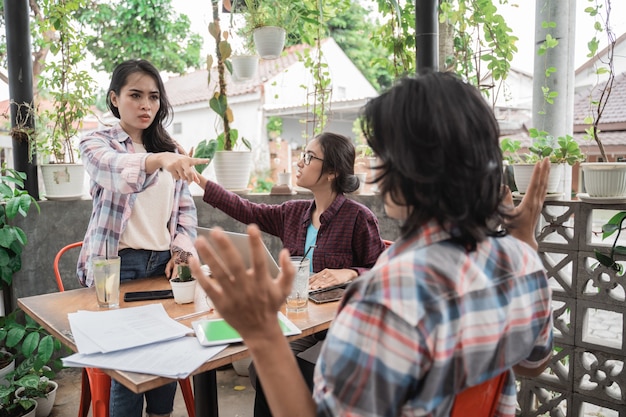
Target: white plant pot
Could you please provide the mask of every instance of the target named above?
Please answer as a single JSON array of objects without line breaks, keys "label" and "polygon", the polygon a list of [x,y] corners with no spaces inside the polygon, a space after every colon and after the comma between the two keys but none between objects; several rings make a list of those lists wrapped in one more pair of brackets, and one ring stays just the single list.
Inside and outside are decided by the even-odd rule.
[{"label": "white plant pot", "polygon": [[626,162],[590,162],[580,164],[583,174],[585,191],[591,197],[617,197],[626,196]]},{"label": "white plant pot", "polygon": [[253,360],[249,357],[247,358],[241,359],[233,362],[232,364],[235,371],[237,375],[242,376],[249,376],[249,367],[252,361]]},{"label": "white plant pot", "polygon": [[258,69],[258,65],[259,57],[256,55],[240,55],[236,56],[232,56],[231,59],[233,70],[234,81],[243,80],[248,80],[253,78],[256,74]]},{"label": "white plant pot", "polygon": [[263,26],[254,30],[253,35],[254,42],[257,52],[261,58],[269,60],[272,59],[277,59],[281,54],[284,47],[286,32],[284,28],[273,26]]},{"label": "white plant pot", "polygon": [[[33,398],[37,404],[34,416],[37,417],[48,417],[50,414],[54,405],[55,400],[58,389],[58,383],[54,381],[47,381],[54,386],[53,390],[48,393],[45,398]],[[16,397],[22,397],[23,387],[17,389],[15,393]]]},{"label": "white plant pot", "polygon": [[85,171],[83,164],[40,164],[45,190],[45,197],[50,200],[73,200],[80,199],[83,195],[83,188]]},{"label": "white plant pot", "polygon": [[7,382],[6,375],[9,373],[14,371],[15,369],[15,360],[13,359],[8,365],[1,369],[0,370],[0,385],[7,386],[9,385],[8,380]]},{"label": "white plant pot", "polygon": [[213,163],[217,182],[227,190],[236,191],[241,191],[246,190],[248,186],[252,161],[252,153],[249,151],[220,151],[215,153]]},{"label": "white plant pot", "polygon": [[[39,403],[34,399],[26,399],[34,404],[34,408],[33,408],[27,413],[22,415],[21,417],[37,417],[37,413],[38,405]],[[17,395],[18,389],[15,394]]]},{"label": "white plant pot", "polygon": [[[519,193],[524,194],[528,188],[535,164],[513,164],[514,176],[515,183]],[[564,164],[551,164],[548,182],[547,193],[558,193],[561,179],[564,169]]]},{"label": "white plant pot", "polygon": [[170,282],[172,289],[174,299],[177,304],[185,304],[193,302],[195,297],[196,280],[180,282],[174,281],[170,278]]}]

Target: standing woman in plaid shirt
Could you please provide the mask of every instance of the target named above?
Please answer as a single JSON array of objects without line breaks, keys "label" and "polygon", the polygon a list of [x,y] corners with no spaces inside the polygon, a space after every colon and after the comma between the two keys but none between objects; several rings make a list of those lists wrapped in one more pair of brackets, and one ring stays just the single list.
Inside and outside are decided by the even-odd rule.
[{"label": "standing woman in plaid shirt", "polygon": [[[197,214],[187,183],[196,180],[194,165],[208,162],[203,159],[191,158],[178,152],[177,146],[162,124],[170,118],[171,110],[159,72],[152,64],[144,60],[130,60],[121,63],[115,68],[107,95],[107,105],[119,122],[112,127],[89,134],[80,141],[80,152],[86,169],[91,178],[90,191],[93,201],[93,209],[77,266],[78,278],[82,285],[93,286],[93,274],[89,265],[90,257],[100,255],[119,255],[121,259],[121,281],[147,277],[171,277],[176,263],[186,263],[190,256],[197,256],[192,243],[196,236]],[[142,417],[144,394],[136,394],[112,379],[110,402],[110,417]],[[145,393],[148,416],[169,416],[173,410],[176,381]]]},{"label": "standing woman in plaid shirt", "polygon": [[[204,190],[203,200],[245,224],[256,223],[262,231],[279,237],[291,256],[306,256],[311,259],[311,270],[310,287],[316,289],[352,280],[372,267],[385,248],[380,236],[377,217],[365,206],[344,196],[358,189],[360,180],[354,175],[355,147],[347,137],[337,134],[325,132],[310,140],[297,164],[296,184],[313,192],[313,200],[290,200],[279,205],[257,204],[241,197],[202,177],[199,184]],[[251,380],[256,389],[254,417],[271,416],[253,367],[251,367]],[[291,345],[292,351],[296,354],[315,347],[325,337],[326,331],[295,341]],[[308,384],[312,387],[312,366],[308,361],[298,358],[299,364]]]}]

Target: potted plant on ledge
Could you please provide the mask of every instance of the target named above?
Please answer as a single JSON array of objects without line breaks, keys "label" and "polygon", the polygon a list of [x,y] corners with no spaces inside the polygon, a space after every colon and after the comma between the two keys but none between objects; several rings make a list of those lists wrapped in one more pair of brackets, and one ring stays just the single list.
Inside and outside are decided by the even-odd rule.
[{"label": "potted plant on ledge", "polygon": [[95,82],[86,70],[79,70],[79,65],[84,59],[85,39],[80,28],[73,27],[79,22],[74,16],[81,7],[87,7],[87,0],[76,0],[69,2],[51,2],[46,9],[47,19],[39,22],[39,30],[43,32],[53,32],[58,34],[50,39],[50,50],[57,59],[45,64],[45,69],[40,78],[38,87],[42,98],[50,101],[51,107],[43,110],[39,115],[37,126],[36,150],[39,156],[45,190],[45,197],[49,199],[66,200],[78,199],[83,195],[84,169],[82,165],[76,162],[77,154],[74,143],[83,124],[83,120],[91,111],[91,107],[95,101]]},{"label": "potted plant on ledge", "polygon": [[[242,136],[241,141],[247,149],[241,152],[235,149],[239,138],[237,130],[230,127],[234,119],[232,110],[229,106],[227,94],[227,77],[226,70],[230,65],[229,60],[232,50],[228,38],[228,32],[222,32],[220,26],[218,0],[212,0],[213,20],[209,25],[209,31],[216,43],[217,70],[218,74],[217,90],[209,101],[210,108],[216,113],[223,130],[215,139],[205,140],[199,143],[194,152],[194,157],[214,159],[216,181],[226,189],[233,191],[245,191],[248,185],[252,161],[251,144]],[[209,55],[207,62],[210,84],[213,57]],[[205,167],[197,165],[197,169],[200,173]]]}]

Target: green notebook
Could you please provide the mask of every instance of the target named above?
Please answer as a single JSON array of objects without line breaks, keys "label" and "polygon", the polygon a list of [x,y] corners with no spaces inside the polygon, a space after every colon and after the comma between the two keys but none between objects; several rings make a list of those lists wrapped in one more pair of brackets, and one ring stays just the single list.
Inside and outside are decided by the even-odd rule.
[{"label": "green notebook", "polygon": [[[241,342],[242,339],[238,332],[223,319],[205,319],[192,322],[192,326],[199,341],[203,346],[207,346],[222,345],[232,343]],[[284,335],[289,336],[301,333],[300,329],[283,314],[278,312],[279,323]]]}]

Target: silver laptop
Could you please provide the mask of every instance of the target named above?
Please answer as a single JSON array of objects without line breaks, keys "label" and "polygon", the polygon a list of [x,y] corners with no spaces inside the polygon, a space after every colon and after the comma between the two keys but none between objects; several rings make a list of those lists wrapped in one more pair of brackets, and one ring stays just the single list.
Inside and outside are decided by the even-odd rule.
[{"label": "silver laptop", "polygon": [[[251,268],[251,256],[248,235],[244,233],[239,233],[227,231],[223,231],[227,235],[239,252],[243,259],[247,268]],[[272,276],[276,277],[280,270],[276,261],[265,244],[263,243],[266,255],[266,261],[269,270]],[[197,232],[198,236],[204,236],[212,245],[213,243],[211,236],[212,228],[197,227]]]}]

